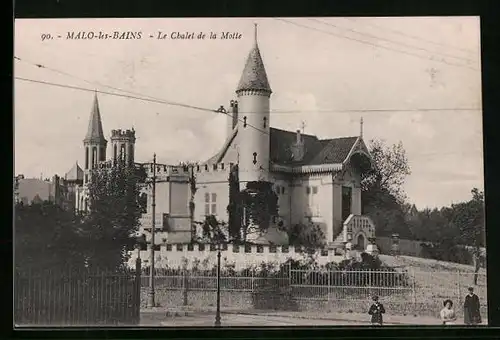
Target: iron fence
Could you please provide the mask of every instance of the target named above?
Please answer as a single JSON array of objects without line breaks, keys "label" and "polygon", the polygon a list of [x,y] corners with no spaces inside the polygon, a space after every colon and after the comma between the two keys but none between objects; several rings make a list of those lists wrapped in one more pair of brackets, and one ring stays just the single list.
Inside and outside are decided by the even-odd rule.
[{"label": "iron fence", "polygon": [[92,270],[94,271],[69,269],[16,271],[14,282],[14,322],[16,326],[62,326],[133,325],[139,323],[140,299],[140,276],[132,272],[120,273]]},{"label": "iron fence", "polygon": [[[446,271],[416,271],[411,269],[403,270],[362,270],[354,271],[307,269],[294,269],[282,266],[278,272],[239,271],[239,272],[222,269],[220,281],[222,294],[230,294],[239,293],[259,294],[264,291],[271,292],[275,295],[287,294],[287,296],[300,304],[311,304],[323,302],[340,311],[344,309],[349,310],[358,303],[364,309],[372,296],[377,295],[389,308],[402,313],[427,314],[437,315],[445,299],[452,299],[458,311],[469,286],[474,286],[482,305],[482,313],[486,316],[486,276],[484,272],[478,274],[477,285],[473,283],[474,272]],[[216,289],[216,273],[212,270],[157,269],[154,277],[156,290],[160,293],[170,291],[183,291],[184,299],[175,300],[175,295],[168,295],[170,300],[164,303],[170,305],[177,301],[194,305],[197,301],[188,301],[188,292],[194,293],[192,300],[213,295]],[[149,287],[149,277],[145,275],[140,279],[142,287]]]}]

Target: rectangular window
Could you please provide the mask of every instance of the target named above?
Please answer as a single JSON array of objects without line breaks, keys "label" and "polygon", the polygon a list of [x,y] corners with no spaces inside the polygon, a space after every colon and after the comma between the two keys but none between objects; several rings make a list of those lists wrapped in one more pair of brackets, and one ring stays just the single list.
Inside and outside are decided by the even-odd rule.
[{"label": "rectangular window", "polygon": [[239,253],[240,248],[239,245],[233,245],[233,253]]},{"label": "rectangular window", "polygon": [[313,188],[312,186],[312,192],[313,194],[317,194],[318,192],[318,187],[314,186]]},{"label": "rectangular window", "polygon": [[324,249],[322,250],[321,251],[321,256],[328,256],[328,250]]},{"label": "rectangular window", "polygon": [[199,251],[204,251],[205,249],[205,244],[199,244],[198,247]]},{"label": "rectangular window", "polygon": [[285,194],[285,187],[281,187],[281,194]]},{"label": "rectangular window", "polygon": [[210,251],[215,251],[216,249],[216,245],[214,244],[210,244]]},{"label": "rectangular window", "polygon": [[206,216],[211,215],[216,215],[217,213],[217,209],[216,205],[217,195],[216,193],[205,193],[205,214]]},{"label": "rectangular window", "polygon": [[188,251],[193,251],[194,249],[194,245],[192,244],[188,244]]},{"label": "rectangular window", "polygon": [[179,251],[183,251],[183,245],[181,244],[177,244],[176,248],[178,252]]},{"label": "rectangular window", "polygon": [[289,247],[287,246],[282,246],[282,253],[288,253],[289,251]]},{"label": "rectangular window", "polygon": [[277,251],[277,246],[275,245],[270,245],[269,248],[269,252],[272,253],[276,253]]},{"label": "rectangular window", "polygon": [[263,253],[263,245],[257,245],[257,253]]},{"label": "rectangular window", "polygon": [[172,244],[167,244],[166,247],[167,252],[168,251],[172,251]]},{"label": "rectangular window", "polygon": [[247,244],[245,244],[245,253],[250,253],[251,251],[251,245]]},{"label": "rectangular window", "polygon": [[308,194],[309,195],[311,191],[311,189],[308,185],[306,188],[306,194]]},{"label": "rectangular window", "polygon": [[222,250],[225,251],[229,250],[228,249],[228,245],[227,244],[223,244],[222,246]]}]

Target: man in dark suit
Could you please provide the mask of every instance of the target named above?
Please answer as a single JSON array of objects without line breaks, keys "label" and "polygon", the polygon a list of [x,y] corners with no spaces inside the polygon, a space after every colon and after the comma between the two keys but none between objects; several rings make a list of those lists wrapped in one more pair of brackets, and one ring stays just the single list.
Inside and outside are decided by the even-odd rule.
[{"label": "man in dark suit", "polygon": [[474,325],[481,324],[480,304],[478,296],[474,292],[473,286],[468,288],[469,294],[465,297],[464,308],[464,323],[467,325]]},{"label": "man in dark suit", "polygon": [[373,296],[372,298],[374,302],[371,306],[368,312],[368,314],[372,316],[371,321],[372,325],[383,325],[383,318],[382,314],[386,313],[385,312],[384,306],[379,302],[378,297],[379,296]]}]

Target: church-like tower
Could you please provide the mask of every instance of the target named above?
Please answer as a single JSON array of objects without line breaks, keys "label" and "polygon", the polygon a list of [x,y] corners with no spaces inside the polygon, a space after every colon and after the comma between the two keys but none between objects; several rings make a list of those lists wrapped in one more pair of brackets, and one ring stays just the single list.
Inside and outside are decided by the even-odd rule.
[{"label": "church-like tower", "polygon": [[257,25],[255,25],[255,38],[254,45],[249,54],[239,83],[236,92],[238,99],[238,106],[239,174],[240,182],[244,187],[246,182],[251,181],[268,180],[269,173],[270,135],[270,96],[272,92],[261,56],[257,41]]},{"label": "church-like tower", "polygon": [[124,162],[129,165],[135,164],[134,163],[135,143],[136,139],[135,135],[135,131],[133,128],[130,130],[128,129],[124,131],[120,129],[116,130],[112,130],[111,135],[111,141],[113,157],[113,164],[117,164],[119,162]]},{"label": "church-like tower", "polygon": [[103,131],[101,118],[97,96],[97,93],[95,93],[88,129],[85,139],[83,140],[85,153],[84,176],[84,185],[89,182],[91,170],[96,167],[99,162],[106,160],[106,155],[107,141],[104,136]]}]

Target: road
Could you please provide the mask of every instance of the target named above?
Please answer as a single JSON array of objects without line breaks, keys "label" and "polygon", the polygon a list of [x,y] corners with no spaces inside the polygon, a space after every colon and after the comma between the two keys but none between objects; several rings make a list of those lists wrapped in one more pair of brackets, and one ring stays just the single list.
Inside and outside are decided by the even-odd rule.
[{"label": "road", "polygon": [[[315,319],[308,319],[279,316],[267,316],[235,314],[222,314],[221,321],[221,326],[309,326],[356,325],[368,325],[368,322],[350,321],[342,321]],[[209,327],[214,326],[215,317],[212,313],[199,315],[169,317],[163,316],[153,321],[149,318],[140,323],[145,326],[183,327]]]}]

